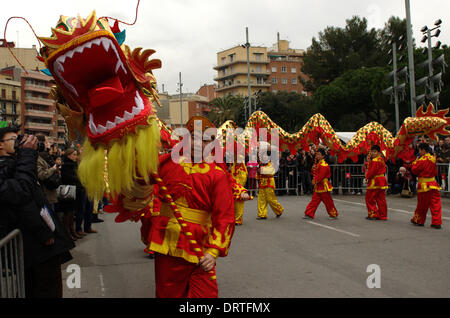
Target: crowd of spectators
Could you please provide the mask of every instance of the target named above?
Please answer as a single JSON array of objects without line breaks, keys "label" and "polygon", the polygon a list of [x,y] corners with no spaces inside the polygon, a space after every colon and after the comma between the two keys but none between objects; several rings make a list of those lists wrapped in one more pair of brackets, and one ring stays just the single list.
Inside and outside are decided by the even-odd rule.
[{"label": "crowd of spectators", "polygon": [[[93,205],[87,197],[86,193],[77,176],[77,166],[82,154],[80,147],[74,146],[63,149],[58,148],[57,144],[51,144],[46,136],[42,134],[22,136],[18,134],[19,128],[11,126],[0,128],[0,201],[3,207],[0,216],[0,239],[4,237],[14,229],[20,229],[23,238],[25,270],[25,297],[62,297],[62,288],[61,265],[73,258],[69,251],[75,247],[75,242],[90,233],[97,233],[90,224],[97,222],[104,222],[95,213]],[[76,196],[63,199],[57,188],[68,185],[74,186]],[[99,202],[95,209],[101,211],[103,202]]]}]

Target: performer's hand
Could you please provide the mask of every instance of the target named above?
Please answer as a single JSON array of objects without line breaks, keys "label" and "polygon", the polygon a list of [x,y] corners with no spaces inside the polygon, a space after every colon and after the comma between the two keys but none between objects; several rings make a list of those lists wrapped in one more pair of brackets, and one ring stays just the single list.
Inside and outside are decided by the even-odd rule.
[{"label": "performer's hand", "polygon": [[240,195],[241,200],[250,200],[250,196],[248,195],[249,194],[245,192]]},{"label": "performer's hand", "polygon": [[205,256],[201,258],[198,264],[203,270],[207,272],[212,270],[214,267],[216,263],[216,259],[210,254],[209,253],[205,253]]}]

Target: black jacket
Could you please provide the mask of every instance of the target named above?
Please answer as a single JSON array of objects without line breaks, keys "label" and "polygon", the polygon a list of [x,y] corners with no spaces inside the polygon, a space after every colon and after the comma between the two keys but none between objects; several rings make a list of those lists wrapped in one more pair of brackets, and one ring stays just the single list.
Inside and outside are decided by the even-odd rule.
[{"label": "black jacket", "polygon": [[[45,196],[37,179],[37,151],[30,149],[21,149],[16,157],[0,157],[0,237],[3,237],[16,228],[21,231],[23,238],[25,267],[28,268],[35,266],[49,259],[59,255],[62,263],[72,259],[69,250],[75,246],[58,219],[53,212],[52,214],[56,229],[53,233],[40,215],[40,211],[46,202]],[[53,238],[55,242],[52,246],[46,246],[44,243]]]}]

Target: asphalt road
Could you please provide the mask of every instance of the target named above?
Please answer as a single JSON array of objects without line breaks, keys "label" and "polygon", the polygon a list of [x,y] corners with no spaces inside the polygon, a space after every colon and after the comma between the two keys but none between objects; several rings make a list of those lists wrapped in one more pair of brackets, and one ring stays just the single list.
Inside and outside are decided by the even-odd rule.
[{"label": "asphalt road", "polygon": [[[425,227],[416,227],[409,223],[416,205],[416,198],[408,199],[388,196],[388,221],[369,221],[364,218],[367,214],[363,196],[351,195],[334,196],[335,205],[340,215],[339,220],[328,220],[324,205],[320,206],[313,221],[302,219],[303,212],[312,196],[280,196],[279,201],[285,208],[284,215],[277,220],[270,210],[268,220],[256,220],[257,200],[245,204],[244,225],[236,228],[229,255],[218,259],[217,270],[219,297],[278,298],[341,297],[450,297],[450,201],[447,197],[442,199],[443,217],[443,230],[431,229],[429,214]],[[72,252],[74,260],[63,265],[64,298],[141,298],[154,297],[154,281],[153,260],[149,259],[143,251],[144,247],[140,240],[139,223],[115,223],[113,214],[102,214],[105,223],[93,224],[97,232],[77,241],[77,246]],[[80,268],[81,287],[69,288],[65,281],[73,282],[74,272],[65,272],[69,264],[77,264]],[[379,282],[378,288],[368,288],[368,282]],[[376,273],[370,268],[372,264],[378,265]],[[379,272],[379,280],[372,279]]]}]

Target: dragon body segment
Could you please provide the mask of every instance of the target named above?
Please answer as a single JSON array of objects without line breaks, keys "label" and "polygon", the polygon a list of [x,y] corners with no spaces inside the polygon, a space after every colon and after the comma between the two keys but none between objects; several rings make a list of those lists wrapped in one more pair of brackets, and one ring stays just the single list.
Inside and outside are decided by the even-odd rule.
[{"label": "dragon body segment", "polygon": [[[360,153],[367,153],[372,145],[379,145],[386,153],[387,157],[402,157],[415,136],[426,135],[435,140],[441,135],[450,135],[450,131],[446,127],[450,126],[450,117],[446,116],[449,110],[434,111],[434,107],[431,103],[424,112],[424,105],[418,109],[415,117],[407,117],[395,137],[385,128],[377,122],[371,122],[359,129],[347,144],[343,144],[328,121],[320,114],[313,115],[297,133],[288,133],[271,120],[268,115],[261,111],[254,112],[242,133],[235,137],[248,149],[252,144],[252,140],[259,138],[259,128],[267,128],[267,136],[271,135],[273,129],[277,129],[279,138],[279,149],[289,149],[294,155],[300,147],[307,151],[310,143],[318,144],[320,139],[330,150],[331,154],[336,154],[340,163],[347,158],[355,160]],[[225,145],[227,130],[236,128],[236,124],[230,120],[219,127],[218,139]]]}]

